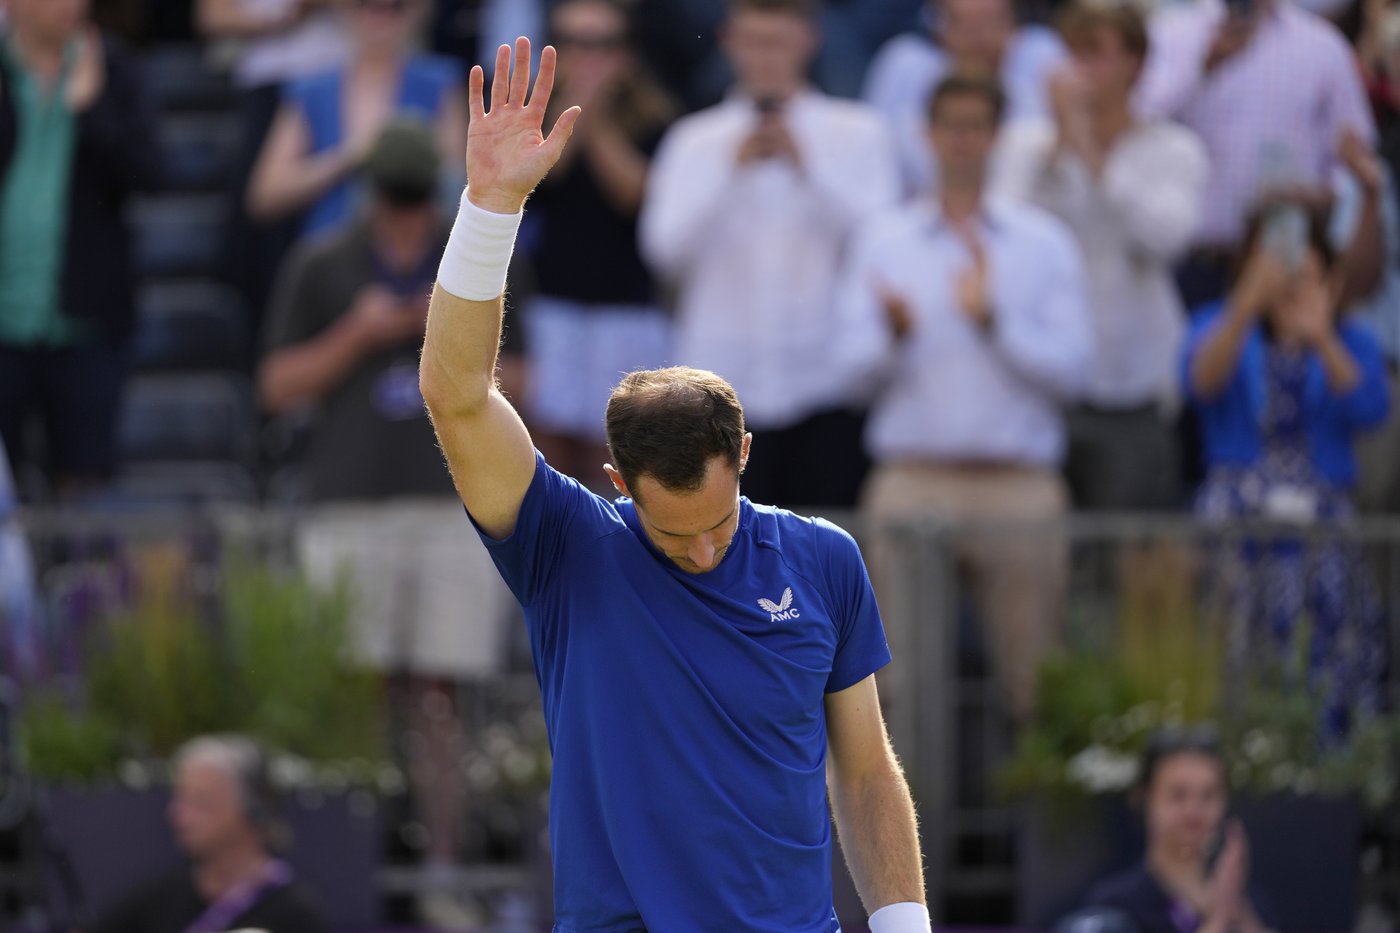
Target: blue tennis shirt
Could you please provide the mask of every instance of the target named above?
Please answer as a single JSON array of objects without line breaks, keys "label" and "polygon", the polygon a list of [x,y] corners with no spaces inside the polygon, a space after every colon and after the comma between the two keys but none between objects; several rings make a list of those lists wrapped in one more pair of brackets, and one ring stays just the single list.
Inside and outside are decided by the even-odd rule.
[{"label": "blue tennis shirt", "polygon": [[554,760],[551,807],[557,933],[687,933],[691,931],[822,933],[840,931],[832,905],[830,821],[827,808],[825,694],[851,687],[889,662],[890,656],[868,575],[853,538],[828,522],[742,501],[736,538],[716,569],[703,574],[686,574],[650,544],[629,500],[606,501],[550,468],[540,455],[513,533],[500,542],[482,535],[500,572],[524,609]]}]

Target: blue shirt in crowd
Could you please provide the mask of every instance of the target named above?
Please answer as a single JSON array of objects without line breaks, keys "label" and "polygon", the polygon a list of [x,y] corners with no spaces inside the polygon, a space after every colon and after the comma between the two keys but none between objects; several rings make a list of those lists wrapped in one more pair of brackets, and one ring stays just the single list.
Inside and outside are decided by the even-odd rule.
[{"label": "blue shirt in crowd", "polygon": [[[1339,337],[1360,368],[1361,380],[1351,392],[1339,396],[1329,389],[1321,361],[1314,355],[1310,356],[1305,394],[1304,428],[1312,463],[1321,476],[1338,488],[1353,487],[1357,475],[1353,444],[1356,434],[1380,424],[1387,415],[1389,404],[1383,356],[1375,339],[1364,326],[1348,319],[1338,325]],[[1191,388],[1190,374],[1196,355],[1208,333],[1224,313],[1224,302],[1205,306],[1195,316],[1182,359],[1181,382],[1200,414],[1206,468],[1221,466],[1249,467],[1262,455],[1265,439],[1262,428],[1267,400],[1267,340],[1258,325],[1248,337],[1233,378],[1220,394],[1210,400],[1199,398]]]},{"label": "blue shirt in crowd", "polygon": [[[344,69],[290,82],[285,90],[286,99],[303,113],[310,133],[312,154],[339,148],[344,140],[343,113]],[[396,115],[418,117],[430,125],[436,121],[445,96],[454,87],[461,83],[461,68],[451,59],[428,55],[416,55],[406,62],[401,76]],[[303,222],[303,233],[317,234],[342,226],[354,213],[359,195],[358,185],[347,179],[332,188],[310,207]]]},{"label": "blue shirt in crowd", "polygon": [[717,568],[703,574],[684,573],[650,543],[628,498],[609,502],[555,471],[540,456],[512,535],[498,542],[482,535],[500,572],[524,608],[554,759],[550,818],[555,868],[556,932],[565,933],[752,931],[831,933],[840,929],[832,906],[830,820],[827,809],[825,696],[863,680],[891,660],[871,586],[855,541],[834,525],[740,499],[738,532]]}]

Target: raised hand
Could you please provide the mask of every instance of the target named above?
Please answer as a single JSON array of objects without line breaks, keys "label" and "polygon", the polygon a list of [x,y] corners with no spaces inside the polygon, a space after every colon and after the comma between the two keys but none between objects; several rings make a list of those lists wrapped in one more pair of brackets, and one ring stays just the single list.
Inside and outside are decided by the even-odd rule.
[{"label": "raised hand", "polygon": [[915,314],[909,301],[902,293],[879,280],[872,282],[872,288],[885,315],[886,321],[895,340],[900,341],[906,339],[915,327]]},{"label": "raised hand", "polygon": [[960,308],[969,322],[980,330],[987,331],[993,327],[994,323],[990,291],[990,272],[986,252],[976,232],[970,228],[959,230],[959,235],[966,245],[972,261],[959,275],[956,282],[956,293]]},{"label": "raised hand", "polygon": [[1236,819],[1230,822],[1226,829],[1225,843],[1209,880],[1206,907],[1208,921],[1214,928],[1233,929],[1238,922],[1241,914],[1248,902],[1246,892],[1249,875],[1249,854],[1248,841],[1240,822]]},{"label": "raised hand", "polygon": [[100,34],[95,27],[89,27],[79,36],[77,60],[65,92],[65,102],[71,112],[82,113],[91,107],[101,95],[105,87],[106,73],[105,55]]},{"label": "raised hand", "polygon": [[482,67],[474,65],[468,81],[470,118],[466,156],[469,197],[481,209],[509,215],[521,210],[525,200],[558,160],[582,110],[575,105],[561,114],[548,137],[543,135],[543,123],[554,82],[556,63],[555,49],[547,45],[542,52],[539,73],[532,93],[530,89],[531,44],[527,38],[520,36],[515,43],[513,69],[511,47],[503,45],[498,49],[489,112],[485,109],[484,74]]}]

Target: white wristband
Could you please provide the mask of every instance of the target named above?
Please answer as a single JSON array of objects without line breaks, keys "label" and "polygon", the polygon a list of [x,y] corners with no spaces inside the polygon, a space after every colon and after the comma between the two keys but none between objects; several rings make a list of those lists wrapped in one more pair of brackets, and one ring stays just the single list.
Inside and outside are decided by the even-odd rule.
[{"label": "white wristband", "polygon": [[871,933],[931,933],[931,922],[929,913],[925,905],[914,902],[901,902],[880,908],[869,916],[869,925]]},{"label": "white wristband", "polygon": [[458,214],[450,234],[439,269],[438,284],[443,290],[459,298],[474,301],[488,301],[503,295],[515,239],[524,212],[501,214],[485,210],[472,203],[464,189]]}]

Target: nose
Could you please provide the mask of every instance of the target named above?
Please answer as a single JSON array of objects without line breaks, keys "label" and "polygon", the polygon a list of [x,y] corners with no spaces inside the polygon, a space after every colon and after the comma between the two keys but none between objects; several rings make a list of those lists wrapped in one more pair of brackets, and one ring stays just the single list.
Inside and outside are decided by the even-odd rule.
[{"label": "nose", "polygon": [[709,569],[713,564],[716,553],[714,543],[710,536],[706,535],[700,537],[688,547],[687,556],[695,565],[703,569]]}]

